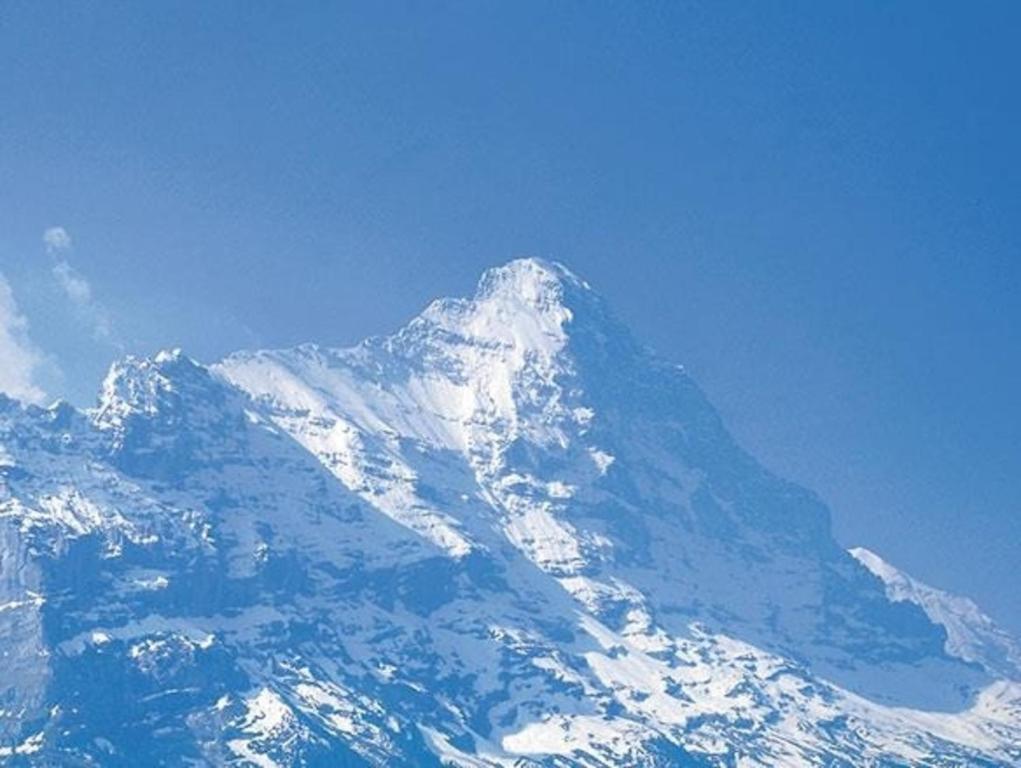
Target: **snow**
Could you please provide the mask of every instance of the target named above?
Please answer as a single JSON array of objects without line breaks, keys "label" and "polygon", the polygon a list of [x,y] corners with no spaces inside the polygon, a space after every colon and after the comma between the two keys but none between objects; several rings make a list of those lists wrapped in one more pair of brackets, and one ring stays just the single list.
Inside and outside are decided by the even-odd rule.
[{"label": "snow", "polygon": [[279,768],[283,765],[260,750],[259,741],[269,741],[282,734],[286,734],[294,725],[294,717],[291,710],[278,694],[266,688],[262,688],[254,695],[244,700],[246,711],[245,718],[240,727],[246,738],[233,739],[227,743],[230,750],[241,759],[260,768]]},{"label": "snow", "polygon": [[641,726],[634,725],[623,728],[598,716],[569,717],[565,716],[553,716],[543,722],[531,723],[520,731],[503,737],[500,745],[508,752],[524,756],[570,755],[576,751],[589,753],[607,750],[612,754],[620,755],[644,736]]},{"label": "snow", "polygon": [[30,736],[20,743],[10,747],[0,747],[0,758],[7,758],[19,756],[27,756],[39,753],[43,746],[45,737],[43,731]]}]

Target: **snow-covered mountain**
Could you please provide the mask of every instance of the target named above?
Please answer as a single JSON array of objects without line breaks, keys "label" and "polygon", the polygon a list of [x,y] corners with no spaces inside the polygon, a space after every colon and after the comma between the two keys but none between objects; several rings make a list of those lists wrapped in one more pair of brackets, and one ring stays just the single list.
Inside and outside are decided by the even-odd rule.
[{"label": "snow-covered mountain", "polygon": [[114,364],[93,411],[0,402],[0,761],[10,765],[491,766],[1021,765],[1021,668],[1016,645],[970,602],[927,588],[862,549],[849,554],[832,539],[827,508],[812,493],[772,475],[734,443],[713,408],[685,372],[639,345],[588,285],[559,265],[523,259],[485,273],[474,298],[436,301],[399,333],[344,350],[315,347],[240,353],[207,368],[176,352]]}]

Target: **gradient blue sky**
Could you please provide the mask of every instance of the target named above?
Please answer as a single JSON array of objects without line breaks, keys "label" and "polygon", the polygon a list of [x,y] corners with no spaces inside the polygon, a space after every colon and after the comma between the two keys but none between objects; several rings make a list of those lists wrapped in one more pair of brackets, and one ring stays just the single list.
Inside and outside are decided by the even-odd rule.
[{"label": "gradient blue sky", "polygon": [[364,3],[41,3],[0,3],[0,325],[0,373],[19,384],[88,404],[108,363],[117,354],[177,346],[208,362],[236,348],[318,342],[341,345],[396,328],[434,296],[466,294],[483,268],[523,254],[561,260],[598,287],[643,340],[690,368],[741,440],[770,467],[815,489],[832,505],[840,540],[871,547],[921,579],[968,594],[1021,634],[1021,141],[1021,3],[1005,3]]}]

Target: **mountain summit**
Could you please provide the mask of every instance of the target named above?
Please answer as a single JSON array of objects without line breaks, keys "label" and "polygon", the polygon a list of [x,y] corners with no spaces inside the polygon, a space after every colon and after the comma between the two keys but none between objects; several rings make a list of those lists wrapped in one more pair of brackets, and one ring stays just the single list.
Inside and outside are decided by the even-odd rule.
[{"label": "mountain summit", "polygon": [[863,549],[848,554],[832,539],[828,509],[813,493],[769,473],[734,442],[706,397],[682,369],[641,346],[588,285],[561,265],[525,258],[485,272],[472,298],[438,300],[397,333],[342,350],[316,346],[237,353],[208,368],[177,352],[115,363],[93,411],[0,405],[0,646],[8,671],[0,680],[0,758],[27,765],[488,766],[1021,765],[1021,671],[1014,642],[968,601],[930,590]]}]

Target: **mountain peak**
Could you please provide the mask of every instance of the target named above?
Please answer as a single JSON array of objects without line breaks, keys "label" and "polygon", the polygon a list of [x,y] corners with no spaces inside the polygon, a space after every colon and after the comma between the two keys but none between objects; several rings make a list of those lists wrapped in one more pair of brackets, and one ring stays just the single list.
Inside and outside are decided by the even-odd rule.
[{"label": "mountain peak", "polygon": [[97,405],[90,413],[93,424],[107,435],[111,457],[118,466],[141,475],[167,474],[200,459],[209,460],[210,452],[235,450],[243,441],[243,396],[213,376],[210,370],[177,349],[161,352],[151,358],[128,356],[112,365],[104,381]]},{"label": "mountain peak", "polygon": [[208,373],[204,367],[182,353],[180,349],[161,351],[151,358],[129,355],[112,364],[103,382],[96,412],[98,421],[102,423],[111,413],[132,410],[154,411],[159,400],[180,389],[184,382],[208,378]]},{"label": "mountain peak", "polygon": [[522,302],[536,306],[548,306],[562,303],[567,295],[573,292],[591,292],[590,286],[562,264],[532,257],[513,260],[503,265],[486,270],[480,280],[476,296],[476,301],[484,301],[488,299],[513,297]]},{"label": "mountain peak", "polygon": [[523,355],[534,352],[546,357],[557,354],[567,346],[569,339],[581,334],[601,338],[630,339],[628,332],[613,316],[604,300],[588,283],[562,264],[537,258],[521,258],[486,270],[480,278],[476,292],[469,298],[452,298],[435,300],[422,314],[394,336],[402,344],[410,341],[412,349],[418,349],[424,340],[428,345],[439,338],[456,339],[469,343],[492,344],[516,350]]},{"label": "mountain peak", "polygon": [[430,347],[444,339],[457,339],[470,344],[495,345],[514,349],[523,354],[528,350],[554,355],[566,342],[566,325],[576,323],[581,316],[591,315],[602,302],[588,285],[563,265],[534,258],[522,258],[484,271],[473,297],[439,299],[430,304],[421,315],[392,337],[400,345],[410,344],[410,349],[420,352],[423,344]]}]

